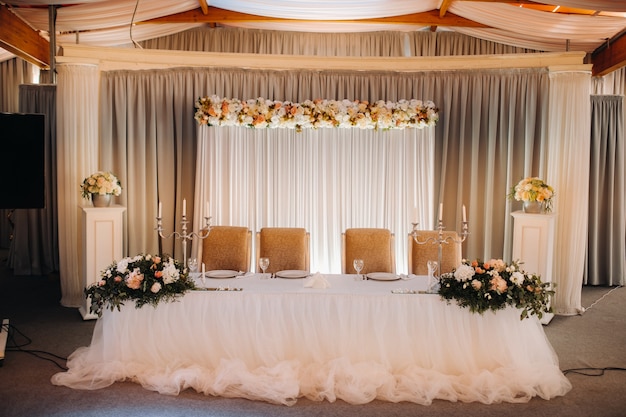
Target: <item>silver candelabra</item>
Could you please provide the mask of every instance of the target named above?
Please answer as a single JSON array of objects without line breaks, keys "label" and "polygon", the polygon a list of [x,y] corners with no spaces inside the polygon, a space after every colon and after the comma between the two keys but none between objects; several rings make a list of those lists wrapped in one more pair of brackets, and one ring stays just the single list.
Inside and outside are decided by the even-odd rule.
[{"label": "silver candelabra", "polygon": [[420,234],[418,229],[419,223],[412,223],[413,228],[411,234],[416,244],[438,244],[438,261],[436,273],[436,277],[439,278],[441,269],[442,259],[442,246],[445,242],[447,244],[452,242],[456,243],[460,243],[464,242],[469,234],[469,228],[468,223],[465,218],[462,223],[462,231],[460,234],[458,239],[452,236],[445,237],[443,236],[444,228],[441,217],[438,221],[437,229],[438,233],[436,237],[428,237],[420,241]]},{"label": "silver candelabra", "polygon": [[204,216],[205,228],[198,232],[192,232],[188,233],[187,229],[187,225],[189,222],[184,211],[181,220],[181,232],[174,231],[166,236],[163,232],[161,213],[157,217],[157,225],[156,229],[160,237],[166,239],[173,237],[177,239],[181,239],[183,246],[183,267],[187,269],[187,243],[195,238],[204,239],[209,236],[211,229],[211,216]]}]

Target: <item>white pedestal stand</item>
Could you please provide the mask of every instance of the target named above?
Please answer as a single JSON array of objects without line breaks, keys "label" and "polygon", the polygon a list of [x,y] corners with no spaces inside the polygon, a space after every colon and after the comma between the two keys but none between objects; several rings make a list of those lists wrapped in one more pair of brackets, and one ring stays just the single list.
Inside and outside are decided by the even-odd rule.
[{"label": "white pedestal stand", "polygon": [[[123,256],[123,213],[127,208],[117,205],[113,205],[109,207],[82,207],[83,243],[83,280],[84,288],[99,280],[101,272],[115,261],[121,260]],[[86,299],[84,304],[78,309],[84,320],[97,319],[97,315],[90,313],[90,300]]]},{"label": "white pedestal stand", "polygon": [[[555,227],[556,214],[552,213],[538,214],[525,213],[521,211],[516,211],[510,214],[514,217],[514,234],[512,254],[512,260],[523,262],[521,266],[526,272],[536,274],[540,276],[543,282],[553,282]],[[548,324],[555,314],[544,314],[541,320],[541,324]]]}]

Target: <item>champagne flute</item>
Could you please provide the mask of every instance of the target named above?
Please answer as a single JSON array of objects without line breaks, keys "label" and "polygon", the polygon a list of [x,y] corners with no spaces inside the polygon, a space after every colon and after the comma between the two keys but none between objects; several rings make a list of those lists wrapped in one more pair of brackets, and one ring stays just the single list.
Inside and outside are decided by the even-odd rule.
[{"label": "champagne flute", "polygon": [[198,267],[198,262],[197,258],[191,258],[189,259],[188,260],[188,267],[191,273],[193,273],[197,271]]},{"label": "champagne flute", "polygon": [[436,287],[435,289],[437,278],[436,273],[438,269],[438,262],[433,260],[429,260],[428,262],[427,260],[428,276],[428,287],[427,292],[431,293],[436,292]]},{"label": "champagne flute", "polygon": [[259,265],[263,272],[262,278],[265,278],[265,274],[266,270],[268,267],[270,262],[269,258],[265,257],[263,257],[259,259]]},{"label": "champagne flute", "polygon": [[360,274],[361,271],[364,267],[364,260],[360,259],[354,259],[353,262],[354,269],[356,270],[357,274],[356,280],[362,280],[362,278]]}]

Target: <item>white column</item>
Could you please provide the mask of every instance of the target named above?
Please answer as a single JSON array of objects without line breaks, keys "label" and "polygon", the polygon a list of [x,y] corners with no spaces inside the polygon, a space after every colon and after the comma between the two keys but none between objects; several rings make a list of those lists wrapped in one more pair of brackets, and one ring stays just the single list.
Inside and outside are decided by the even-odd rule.
[{"label": "white column", "polygon": [[[123,259],[123,213],[126,207],[115,205],[110,207],[100,208],[84,206],[82,210],[83,242],[82,247],[82,276],[81,287],[86,288],[100,279],[101,272],[114,262]],[[90,313],[90,303],[89,299],[84,299],[79,309],[83,319],[96,319],[97,315]]]},{"label": "white column", "polygon": [[83,282],[81,278],[82,262],[77,254],[80,253],[80,212],[79,205],[81,201],[80,185],[84,179],[98,169],[98,139],[99,71],[97,66],[92,64],[61,64],[57,66],[58,72],[57,99],[57,155],[58,219],[60,280],[62,293],[61,304],[67,307],[79,307],[84,303]]},{"label": "white column", "polygon": [[[535,214],[525,213],[521,211],[516,211],[510,214],[514,217],[514,233],[512,255],[512,260],[522,262],[521,267],[525,272],[540,275],[542,282],[553,282],[554,260],[555,224],[556,214],[552,213],[542,214]],[[553,317],[553,314],[545,314],[540,321],[544,324],[548,324]]]}]

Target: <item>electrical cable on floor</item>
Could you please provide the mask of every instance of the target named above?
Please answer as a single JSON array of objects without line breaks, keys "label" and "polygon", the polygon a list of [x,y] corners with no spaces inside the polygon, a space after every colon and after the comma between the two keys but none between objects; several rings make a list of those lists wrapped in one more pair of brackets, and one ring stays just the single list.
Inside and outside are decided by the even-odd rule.
[{"label": "electrical cable on floor", "polygon": [[[45,351],[39,350],[22,349],[26,346],[30,345],[33,341],[13,325],[9,324],[8,326],[3,326],[3,330],[6,330],[8,334],[8,340],[12,343],[12,347],[7,343],[6,351],[27,353],[44,360],[51,362],[64,371],[69,370],[54,359],[55,358],[67,362],[67,358]],[[22,344],[18,344],[15,338],[15,333],[20,335],[26,340]]]},{"label": "electrical cable on floor", "polygon": [[564,375],[569,373],[573,373],[582,375],[587,376],[603,376],[605,373],[605,371],[613,370],[620,371],[626,371],[626,368],[612,367],[607,367],[603,368],[574,368],[562,371]]},{"label": "electrical cable on floor", "polygon": [[610,290],[601,297],[591,304],[589,307],[585,308],[585,312],[586,311],[590,309],[607,296],[612,292],[618,289],[623,287],[622,285],[618,285]]},{"label": "electrical cable on floor", "polygon": [[[605,372],[611,370],[622,371],[626,371],[626,368],[615,367],[593,368],[575,368],[564,370],[562,371],[564,375],[571,373],[587,376],[604,376]],[[612,292],[624,286],[618,285],[613,288],[607,292],[601,297],[592,303],[589,307],[585,308],[585,312],[589,310],[606,297]]]}]

